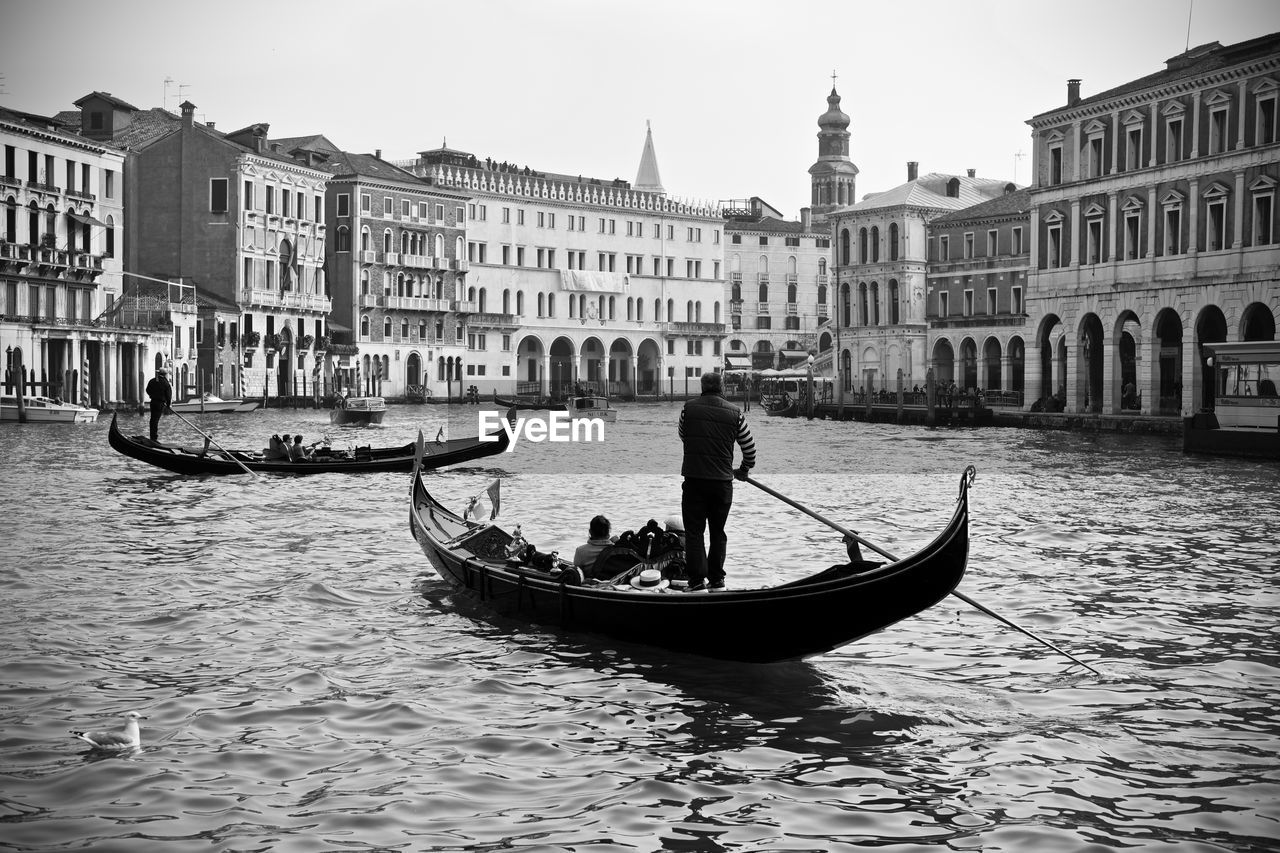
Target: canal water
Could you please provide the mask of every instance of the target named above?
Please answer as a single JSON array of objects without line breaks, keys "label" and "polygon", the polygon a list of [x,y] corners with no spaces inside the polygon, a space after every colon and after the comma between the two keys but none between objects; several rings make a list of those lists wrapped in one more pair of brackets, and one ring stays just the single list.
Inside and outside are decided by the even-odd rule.
[{"label": "canal water", "polygon": [[[500,620],[453,594],[430,570],[407,529],[409,475],[199,479],[166,474],[115,454],[105,442],[109,419],[84,427],[4,425],[0,432],[0,655],[0,850],[822,851],[863,849],[1247,851],[1280,847],[1280,632],[1276,632],[1280,473],[1275,464],[1183,457],[1174,438],[985,429],[955,430],[767,418],[753,411],[760,481],[901,556],[924,546],[948,519],[964,466],[974,465],[972,544],[963,592],[1100,669],[1100,677],[955,599],[855,644],[804,662],[740,666]],[[677,404],[625,405],[601,443],[518,443],[514,452],[430,476],[432,491],[458,509],[500,477],[502,524],[517,524],[541,550],[572,550],[597,512],[610,516],[616,533],[678,510]],[[839,534],[750,485],[738,483],[730,526],[729,584],[740,588],[790,580],[842,560]],[[476,407],[393,406],[381,428],[330,429],[325,412],[280,410],[190,418],[228,447],[262,446],[273,431],[379,445],[476,431]],[[111,727],[129,709],[145,714],[142,749],[114,757],[88,752],[67,730]],[[198,446],[200,436],[170,417],[161,435]],[[127,415],[125,432],[146,432],[144,417]],[[804,625],[760,624],[761,633],[803,630]]]}]

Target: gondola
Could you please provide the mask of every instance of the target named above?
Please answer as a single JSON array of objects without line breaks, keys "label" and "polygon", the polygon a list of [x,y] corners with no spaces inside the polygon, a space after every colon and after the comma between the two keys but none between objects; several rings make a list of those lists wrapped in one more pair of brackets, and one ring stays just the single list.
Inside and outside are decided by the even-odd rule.
[{"label": "gondola", "polygon": [[852,565],[826,568],[774,587],[701,593],[638,590],[615,584],[578,583],[576,570],[532,565],[508,556],[513,536],[493,524],[468,521],[444,507],[429,493],[424,478],[415,472],[411,483],[410,530],[438,575],[466,594],[483,601],[498,614],[702,656],[745,662],[771,662],[815,656],[852,642],[932,607],[952,592],[964,575],[968,550],[969,489],[975,472],[970,466],[961,477],[959,496],[949,523],[925,549],[898,561],[863,570]]},{"label": "gondola", "polygon": [[778,417],[797,417],[799,413],[799,401],[787,394],[766,400],[762,403],[767,416]]},{"label": "gondola", "polygon": [[516,398],[502,398],[495,392],[493,396],[494,403],[500,407],[508,409],[514,409],[522,411],[567,411],[565,403],[555,403],[543,398],[535,400]]},{"label": "gondola", "polygon": [[[121,454],[164,469],[182,474],[205,475],[227,475],[244,474],[247,467],[250,471],[294,476],[337,472],[346,473],[403,472],[414,469],[415,443],[385,448],[357,447],[351,452],[318,448],[311,459],[298,461],[265,459],[261,452],[238,450],[223,451],[211,445],[207,452],[201,447],[181,447],[154,442],[143,436],[127,436],[120,432],[114,414],[109,432],[109,444]],[[504,429],[490,435],[491,441],[481,441],[478,437],[424,442],[423,468],[432,469],[479,459],[503,452],[511,440]],[[514,418],[514,412],[508,412],[508,418]]]}]

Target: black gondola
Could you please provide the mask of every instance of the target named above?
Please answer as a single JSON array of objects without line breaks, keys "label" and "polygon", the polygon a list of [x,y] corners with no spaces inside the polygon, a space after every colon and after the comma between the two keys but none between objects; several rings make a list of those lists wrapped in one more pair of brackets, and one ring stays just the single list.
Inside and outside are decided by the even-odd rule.
[{"label": "black gondola", "polygon": [[[264,458],[262,453],[242,450],[223,450],[211,445],[208,450],[167,445],[139,436],[127,436],[119,431],[114,414],[108,436],[110,445],[121,454],[164,469],[182,474],[205,475],[225,475],[244,474],[246,468],[257,473],[269,473],[295,476],[335,472],[348,473],[402,472],[413,470],[416,442],[386,448],[358,447],[352,452],[317,449],[311,459],[298,461]],[[504,429],[488,436],[494,440],[482,441],[477,437],[424,442],[423,468],[432,469],[483,458],[503,452],[511,440]],[[514,418],[514,412],[508,412],[508,418]]]},{"label": "black gondola", "polygon": [[955,589],[964,575],[968,549],[968,491],[975,473],[971,466],[962,476],[955,511],[943,531],[924,549],[903,559],[865,571],[835,566],[775,587],[702,593],[645,591],[567,582],[573,571],[555,573],[510,560],[506,554],[513,537],[496,525],[467,521],[444,507],[429,493],[423,478],[415,472],[411,486],[410,529],[436,571],[454,586],[485,602],[499,614],[708,657],[748,662],[769,662],[815,656],[852,642],[935,605]]},{"label": "black gondola", "polygon": [[502,408],[526,411],[568,411],[565,402],[557,403],[545,398],[534,399],[518,398],[502,398],[495,392],[493,396],[494,403]]}]

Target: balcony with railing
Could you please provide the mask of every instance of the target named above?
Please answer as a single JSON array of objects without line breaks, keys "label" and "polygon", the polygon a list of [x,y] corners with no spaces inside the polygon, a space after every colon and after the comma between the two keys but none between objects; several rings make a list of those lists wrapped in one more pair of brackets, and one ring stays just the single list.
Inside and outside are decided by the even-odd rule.
[{"label": "balcony with railing", "polygon": [[379,262],[380,258],[380,253],[373,250],[359,250],[359,256],[360,262],[364,264],[374,264]]},{"label": "balcony with railing", "polygon": [[458,259],[454,259],[451,263],[451,268],[456,272],[465,273],[469,271],[469,261],[463,257]]},{"label": "balcony with railing", "polygon": [[829,286],[829,275],[825,274],[820,274],[816,276],[816,281],[817,285],[822,286]]},{"label": "balcony with railing", "polygon": [[765,315],[769,313],[769,302],[759,302],[755,303],[756,307],[756,314],[761,315]]},{"label": "balcony with railing", "polygon": [[83,190],[69,189],[65,192],[68,196],[92,202],[96,200],[96,195],[92,193]]},{"label": "balcony with railing", "polygon": [[461,313],[474,313],[478,311],[478,302],[474,301],[458,300],[453,300],[451,304],[451,310]]},{"label": "balcony with railing", "polygon": [[798,304],[790,302],[786,304],[786,314],[790,316],[798,315]]},{"label": "balcony with railing", "polygon": [[397,252],[385,252],[385,265],[390,266],[399,266],[401,263],[401,254]]},{"label": "balcony with railing", "polygon": [[470,315],[467,322],[468,328],[513,329],[518,328],[519,322],[516,315],[507,313],[483,312],[477,312]]},{"label": "balcony with railing", "polygon": [[669,334],[692,336],[722,336],[726,333],[725,326],[719,323],[674,321],[660,324],[660,330]]},{"label": "balcony with railing", "polygon": [[0,185],[16,187],[21,187],[23,183],[21,179],[8,175],[0,175]]},{"label": "balcony with railing", "polygon": [[34,247],[24,244],[0,242],[0,262],[20,269],[30,263],[34,251]]},{"label": "balcony with railing", "polygon": [[360,308],[386,308],[388,297],[380,294],[360,294],[358,302]]},{"label": "balcony with railing", "polygon": [[426,255],[403,254],[401,257],[401,265],[407,267],[425,269],[432,268],[436,265],[433,257]]},{"label": "balcony with railing", "polygon": [[332,300],[324,294],[314,294],[296,291],[285,291],[281,296],[281,307],[304,311],[313,311],[323,313],[329,313],[332,309]]},{"label": "balcony with railing", "polygon": [[62,194],[61,188],[52,183],[34,180],[26,180],[26,187],[30,190],[42,193]]}]

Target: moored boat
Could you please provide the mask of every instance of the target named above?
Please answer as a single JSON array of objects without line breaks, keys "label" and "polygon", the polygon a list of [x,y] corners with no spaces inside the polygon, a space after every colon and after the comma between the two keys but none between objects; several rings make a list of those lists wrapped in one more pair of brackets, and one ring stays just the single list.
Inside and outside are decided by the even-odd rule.
[{"label": "moored boat", "polygon": [[[327,473],[405,472],[413,469],[415,458],[415,443],[386,448],[358,447],[348,451],[323,447],[317,448],[309,460],[268,459],[265,453],[257,451],[168,445],[152,441],[144,436],[125,436],[119,429],[114,414],[108,436],[111,447],[126,456],[176,473],[200,475],[230,475],[246,473],[246,468],[257,473],[270,473],[294,476]],[[475,460],[503,452],[511,441],[505,430],[499,430],[482,440],[478,437],[424,442],[422,468],[433,469]]]},{"label": "moored boat", "polygon": [[557,403],[545,398],[507,398],[501,397],[495,392],[493,396],[494,403],[505,410],[513,408],[520,411],[534,411],[538,410],[551,411],[566,411],[565,403]]},{"label": "moored boat", "polygon": [[[245,411],[250,411],[260,404],[256,401],[245,401],[240,399],[228,400],[223,399],[211,393],[206,393],[200,397],[179,403],[173,403],[170,408],[175,412],[184,414],[199,413],[209,414]],[[247,403],[252,405],[248,408],[243,408]]]},{"label": "moored boat", "polygon": [[330,413],[330,420],[332,424],[349,425],[359,425],[380,424],[386,411],[385,399],[379,396],[367,397],[343,397],[339,396],[336,400],[333,408]]},{"label": "moored boat", "polygon": [[682,652],[738,661],[765,662],[802,658],[830,651],[930,608],[954,591],[964,574],[968,551],[969,489],[975,473],[971,466],[961,477],[959,495],[951,519],[930,544],[911,556],[867,569],[850,565],[815,568],[805,577],[773,587],[700,593],[645,590],[606,582],[578,581],[574,570],[509,556],[514,537],[495,524],[470,521],[445,508],[428,490],[424,478],[416,472],[411,481],[410,528],[428,560],[442,578],[500,614]]},{"label": "moored boat", "polygon": [[[95,423],[100,412],[96,409],[64,402],[58,399],[44,396],[24,396],[23,403],[26,421],[34,423],[67,423],[86,424]],[[0,421],[20,421],[20,414],[17,397],[13,395],[4,395],[0,400]]]}]

